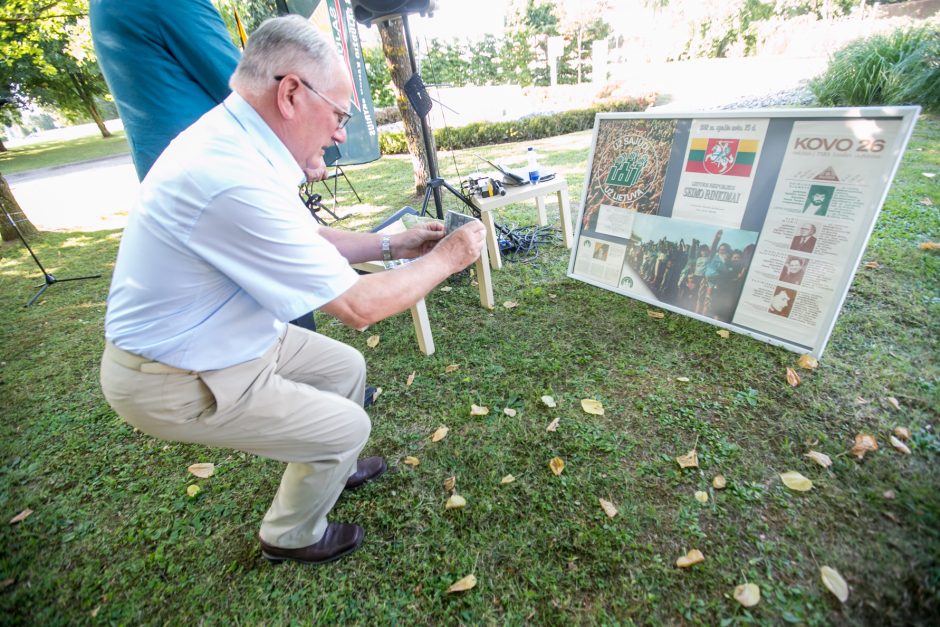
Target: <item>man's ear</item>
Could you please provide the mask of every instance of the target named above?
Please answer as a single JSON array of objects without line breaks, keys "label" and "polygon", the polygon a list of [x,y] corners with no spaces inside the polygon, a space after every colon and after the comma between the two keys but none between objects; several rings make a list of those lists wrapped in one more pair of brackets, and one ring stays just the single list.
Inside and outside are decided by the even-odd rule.
[{"label": "man's ear", "polygon": [[299,91],[302,87],[300,83],[294,77],[288,76],[280,81],[276,96],[276,101],[278,109],[283,118],[288,119],[292,119],[297,115],[296,106],[296,100],[299,96]]}]

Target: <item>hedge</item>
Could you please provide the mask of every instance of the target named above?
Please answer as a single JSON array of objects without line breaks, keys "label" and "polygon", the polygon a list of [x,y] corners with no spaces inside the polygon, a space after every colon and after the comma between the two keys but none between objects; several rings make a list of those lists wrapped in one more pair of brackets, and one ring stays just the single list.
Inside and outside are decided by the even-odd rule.
[{"label": "hedge", "polygon": [[[475,122],[459,128],[446,128],[433,130],[437,149],[456,150],[488,145],[538,139],[586,130],[593,128],[596,113],[605,112],[627,112],[644,111],[652,101],[652,96],[640,98],[603,102],[586,109],[580,109],[545,115],[531,116],[512,121],[500,122]],[[399,154],[408,152],[404,131],[379,133],[379,146],[382,154]]]}]

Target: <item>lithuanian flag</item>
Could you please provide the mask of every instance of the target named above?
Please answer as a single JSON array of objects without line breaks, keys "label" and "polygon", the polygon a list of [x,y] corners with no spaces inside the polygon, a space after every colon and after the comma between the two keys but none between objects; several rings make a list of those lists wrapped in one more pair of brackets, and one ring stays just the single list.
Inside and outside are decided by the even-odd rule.
[{"label": "lithuanian flag", "polygon": [[759,140],[718,139],[709,138],[696,138],[692,140],[686,167],[687,172],[747,177],[751,174],[756,157],[759,144]]}]

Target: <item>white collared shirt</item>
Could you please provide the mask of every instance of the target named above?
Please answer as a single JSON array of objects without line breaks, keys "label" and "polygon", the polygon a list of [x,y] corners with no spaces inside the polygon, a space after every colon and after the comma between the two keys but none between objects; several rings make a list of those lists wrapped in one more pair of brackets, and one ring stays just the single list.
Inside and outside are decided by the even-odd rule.
[{"label": "white collared shirt", "polygon": [[350,288],[359,278],[336,248],[319,234],[319,226],[298,197],[297,189],[304,173],[285,146],[251,106],[235,93],[180,134],[170,145],[141,184],[139,200],[132,211],[121,242],[111,286],[105,322],[105,337],[121,349],[179,368],[200,371],[227,367],[262,356],[283,332],[286,322],[329,302]]}]

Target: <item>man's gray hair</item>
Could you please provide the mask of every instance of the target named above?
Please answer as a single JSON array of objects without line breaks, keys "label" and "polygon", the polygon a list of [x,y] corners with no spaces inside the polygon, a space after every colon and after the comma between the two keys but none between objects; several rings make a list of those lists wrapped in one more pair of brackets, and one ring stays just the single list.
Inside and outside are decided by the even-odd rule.
[{"label": "man's gray hair", "polygon": [[274,76],[295,73],[325,91],[335,86],[341,66],[341,59],[332,40],[325,34],[317,30],[305,19],[297,14],[267,19],[249,38],[239,63],[230,80],[231,89],[255,95],[261,95],[275,84]]}]

